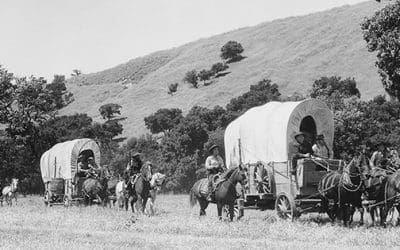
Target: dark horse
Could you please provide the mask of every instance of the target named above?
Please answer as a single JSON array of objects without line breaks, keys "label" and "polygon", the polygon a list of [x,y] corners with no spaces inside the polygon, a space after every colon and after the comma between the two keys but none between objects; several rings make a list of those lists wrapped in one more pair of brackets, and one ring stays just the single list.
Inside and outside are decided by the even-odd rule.
[{"label": "dark horse", "polygon": [[370,213],[372,221],[372,225],[376,224],[375,223],[375,215],[380,210],[380,223],[383,227],[386,220],[386,215],[381,211],[384,210],[385,202],[385,191],[387,183],[388,177],[388,172],[384,169],[369,169],[367,176],[365,180],[365,186],[364,193],[367,199],[375,202],[367,207],[367,211]]},{"label": "dark horse", "polygon": [[[362,203],[363,179],[363,175],[362,166],[365,161],[363,155],[360,155],[353,158],[349,164],[344,168],[342,173],[335,171],[329,172],[321,178],[318,186],[318,190],[321,195],[321,212],[326,212],[333,222],[338,215],[342,219],[345,226],[351,225],[352,217],[356,207],[360,212],[361,216],[360,224],[363,224],[363,210]],[[329,200],[333,200],[333,208],[329,208]]]},{"label": "dark horse", "polygon": [[150,195],[150,183],[152,176],[152,170],[150,164],[146,164],[142,167],[140,175],[135,180],[135,176],[131,176],[126,188],[127,194],[125,200],[125,209],[128,210],[128,205],[130,201],[132,212],[135,212],[134,205],[137,201],[136,210],[141,211],[143,214],[145,211],[147,201]]},{"label": "dark horse", "polygon": [[[381,214],[382,212],[381,218],[381,222],[385,227],[386,218],[388,214],[390,209],[395,206],[398,212],[400,213],[400,205],[399,201],[400,195],[400,170],[397,170],[397,171],[387,177],[387,180],[385,184],[384,194],[383,201],[384,205]],[[400,215],[397,220],[397,224],[399,224],[400,222]]]},{"label": "dark horse", "polygon": [[109,177],[109,172],[107,168],[101,168],[98,174],[96,173],[92,174],[89,178],[84,181],[82,185],[82,192],[84,196],[85,204],[89,205],[94,201],[92,200],[97,199],[100,204],[103,204],[103,206],[106,206],[108,201],[107,186],[108,181]]},{"label": "dark horse", "polygon": [[[215,193],[215,202],[217,206],[218,215],[219,219],[222,219],[222,209],[224,205],[229,205],[229,211],[230,219],[232,222],[234,215],[234,207],[237,196],[236,186],[239,183],[244,186],[246,182],[246,168],[240,166],[238,167],[229,169],[223,174],[226,178],[219,183],[216,188]],[[208,182],[208,178],[203,178],[195,183],[190,191],[190,205],[193,207],[198,200],[200,207],[200,217],[206,214],[206,209],[208,206],[209,202],[207,199],[207,193],[201,192],[202,186]]]}]

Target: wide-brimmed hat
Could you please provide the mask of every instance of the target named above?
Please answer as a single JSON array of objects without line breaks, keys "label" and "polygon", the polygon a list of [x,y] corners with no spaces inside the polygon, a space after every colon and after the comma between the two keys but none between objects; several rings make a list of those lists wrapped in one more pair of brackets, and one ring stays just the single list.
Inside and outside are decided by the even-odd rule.
[{"label": "wide-brimmed hat", "polygon": [[321,135],[317,135],[316,140],[324,140],[325,139],[323,134],[319,134]]},{"label": "wide-brimmed hat", "polygon": [[305,133],[301,132],[297,133],[296,133],[294,137],[296,140],[297,138],[297,137],[301,136],[305,137]]},{"label": "wide-brimmed hat", "polygon": [[212,153],[212,152],[215,148],[219,148],[218,145],[214,144],[209,148],[209,152]]},{"label": "wide-brimmed hat", "polygon": [[88,157],[88,160],[94,160],[94,157]]},{"label": "wide-brimmed hat", "polygon": [[146,163],[144,164],[149,165],[153,165],[151,161],[146,161]]},{"label": "wide-brimmed hat", "polygon": [[141,156],[141,153],[137,152],[134,152],[131,157],[137,157]]}]

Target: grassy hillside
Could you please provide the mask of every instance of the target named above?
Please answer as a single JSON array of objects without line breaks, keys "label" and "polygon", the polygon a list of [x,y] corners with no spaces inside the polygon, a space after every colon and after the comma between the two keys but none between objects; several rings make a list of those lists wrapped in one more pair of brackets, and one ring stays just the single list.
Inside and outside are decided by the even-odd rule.
[{"label": "grassy hillside", "polygon": [[[162,107],[166,108],[177,107],[186,111],[194,105],[199,105],[211,107],[215,105],[224,105],[232,98],[248,90],[249,85],[254,84],[263,78],[269,78],[279,85],[282,93],[291,94],[295,91],[302,93],[308,92],[314,80],[322,76],[338,75],[344,77],[355,77],[364,98],[369,98],[383,92],[376,68],[374,66],[375,56],[367,51],[360,29],[360,24],[364,17],[371,15],[383,5],[373,1],[369,1],[358,5],[346,6],[305,16],[288,18],[265,23],[255,26],[240,29],[212,37],[203,39],[172,49],[154,53],[97,73],[83,75],[69,80],[68,87],[74,94],[76,100],[61,112],[65,114],[84,112],[99,119],[98,108],[103,104],[113,102],[123,106],[123,114],[129,118],[124,122],[125,136],[138,135],[146,132],[142,118]],[[214,63],[220,61],[219,52],[221,46],[229,40],[239,41],[245,49],[244,60],[231,64],[227,75],[217,79],[207,87],[201,85],[197,90],[188,85],[180,81],[188,70],[208,68]],[[179,82],[178,92],[173,96],[167,95],[167,84]]]}]

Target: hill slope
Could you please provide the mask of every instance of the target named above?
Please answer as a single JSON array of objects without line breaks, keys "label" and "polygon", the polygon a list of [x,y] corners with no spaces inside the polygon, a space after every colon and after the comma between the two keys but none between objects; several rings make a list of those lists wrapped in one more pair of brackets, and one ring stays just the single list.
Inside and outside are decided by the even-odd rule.
[{"label": "hill slope", "polygon": [[[138,58],[104,71],[80,76],[69,80],[67,88],[74,93],[75,101],[60,112],[66,114],[85,112],[98,119],[98,108],[103,104],[113,102],[123,106],[123,115],[128,117],[124,124],[125,136],[138,135],[146,132],[144,125],[143,118],[162,107],[167,108],[177,107],[186,111],[194,105],[199,105],[211,107],[215,105],[224,105],[231,99],[248,90],[249,86],[264,78],[268,78],[279,85],[282,93],[291,94],[295,91],[304,93],[309,90],[314,80],[322,76],[338,75],[344,77],[355,77],[364,98],[370,98],[383,91],[374,63],[375,55],[368,52],[359,25],[364,17],[372,15],[381,5],[372,0],[358,5],[346,6],[305,16],[288,18],[265,23],[252,27],[248,27],[190,43],[177,48],[154,53],[144,57]],[[229,40],[239,41],[245,49],[244,60],[231,64],[227,75],[217,79],[209,86],[201,86],[196,90],[180,81],[188,70],[208,68],[214,63],[220,61],[219,56],[220,47]],[[167,95],[167,84],[179,82],[178,92],[173,96]]]}]

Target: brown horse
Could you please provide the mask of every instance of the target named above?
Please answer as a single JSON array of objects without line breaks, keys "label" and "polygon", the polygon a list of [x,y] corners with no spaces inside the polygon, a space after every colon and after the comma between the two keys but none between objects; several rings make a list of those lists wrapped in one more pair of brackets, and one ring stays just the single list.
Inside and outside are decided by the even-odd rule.
[{"label": "brown horse", "polygon": [[367,210],[370,214],[372,221],[372,225],[376,224],[375,223],[375,216],[380,210],[380,223],[383,227],[386,219],[386,218],[382,212],[384,208],[385,202],[384,203],[385,195],[385,190],[387,182],[387,177],[388,179],[387,172],[383,169],[377,169],[373,170],[370,170],[365,181],[365,186],[364,193],[367,200],[373,200],[374,204],[367,206]]},{"label": "brown horse", "polygon": [[[229,210],[230,220],[232,221],[234,217],[234,208],[235,202],[238,197],[236,187],[238,183],[245,186],[246,182],[247,169],[241,166],[229,169],[224,174],[226,177],[226,179],[220,182],[216,188],[215,193],[215,202],[217,205],[218,216],[221,221],[222,217],[222,210],[224,205],[229,205]],[[207,199],[207,193],[201,191],[201,187],[207,180],[207,178],[203,178],[195,183],[190,191],[190,205],[193,207],[198,200],[200,207],[200,216],[206,215],[206,211],[205,211],[208,206],[209,202]]]},{"label": "brown horse", "polygon": [[[383,201],[384,205],[382,210],[381,213],[381,224],[386,227],[386,218],[391,208],[395,207],[398,211],[400,214],[400,205],[399,201],[400,195],[400,170],[397,170],[396,172],[387,177],[387,181],[385,185]],[[397,224],[399,224],[400,222],[400,215],[398,218]]]},{"label": "brown horse", "polygon": [[[333,171],[328,173],[322,177],[319,183],[318,189],[321,195],[321,212],[326,212],[333,222],[337,216],[340,216],[345,226],[352,224],[352,216],[356,208],[360,211],[361,215],[360,224],[363,224],[363,214],[362,199],[361,199],[363,188],[363,170],[362,166],[364,157],[361,155],[357,157],[354,157],[348,165],[343,170],[343,174],[338,171]],[[329,200],[333,200],[334,203],[333,208],[329,208]]]},{"label": "brown horse", "polygon": [[125,208],[127,211],[129,202],[131,205],[132,212],[135,212],[134,205],[136,202],[136,210],[144,213],[145,211],[147,201],[150,195],[150,183],[152,176],[152,170],[150,164],[146,164],[141,168],[141,173],[137,176],[131,176],[129,181],[126,187],[127,194],[125,200]]},{"label": "brown horse", "polygon": [[106,168],[102,168],[99,170],[99,174],[95,174],[93,175],[89,178],[84,181],[82,185],[82,192],[84,196],[85,204],[90,206],[95,198],[98,202],[104,206],[106,206],[108,202],[108,198],[107,185],[109,178],[110,178],[108,169]]}]

